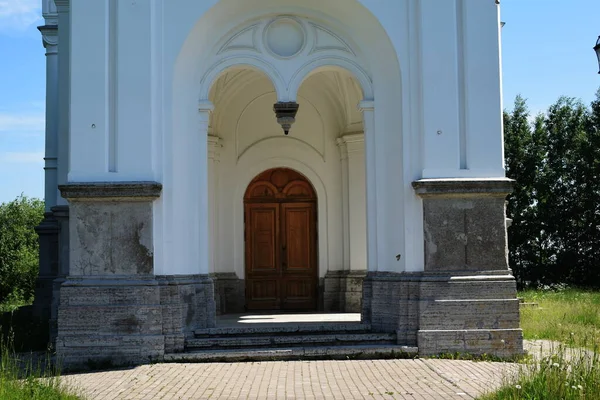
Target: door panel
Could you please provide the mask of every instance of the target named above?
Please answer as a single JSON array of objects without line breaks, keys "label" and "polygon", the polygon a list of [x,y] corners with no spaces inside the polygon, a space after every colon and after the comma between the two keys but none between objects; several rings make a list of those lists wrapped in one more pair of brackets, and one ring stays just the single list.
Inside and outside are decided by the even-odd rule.
[{"label": "door panel", "polygon": [[246,297],[248,309],[271,309],[279,307],[280,299],[280,286],[279,281],[280,273],[279,250],[279,204],[246,204],[246,274],[247,284]]},{"label": "door panel", "polygon": [[312,309],[316,308],[316,249],[314,203],[281,203],[281,214],[282,218],[281,225],[282,259],[282,287],[283,291],[282,308],[287,309]]}]

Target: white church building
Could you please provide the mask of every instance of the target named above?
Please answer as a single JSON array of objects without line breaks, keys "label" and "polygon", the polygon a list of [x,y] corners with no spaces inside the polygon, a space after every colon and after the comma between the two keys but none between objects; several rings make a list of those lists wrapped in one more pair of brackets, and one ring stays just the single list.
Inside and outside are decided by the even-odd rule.
[{"label": "white church building", "polygon": [[507,356],[523,352],[515,281],[508,267],[505,202],[513,183],[504,176],[499,6],[497,0],[43,0],[44,26],[40,27],[47,58],[45,190],[46,216],[40,227],[41,267],[37,302],[46,308],[56,352],[69,365],[108,358],[119,363],[141,362],[186,352],[195,332],[215,333],[221,316],[254,313],[360,313],[360,324],[367,332],[394,335],[395,345],[418,349],[421,355],[451,352],[484,353]]}]

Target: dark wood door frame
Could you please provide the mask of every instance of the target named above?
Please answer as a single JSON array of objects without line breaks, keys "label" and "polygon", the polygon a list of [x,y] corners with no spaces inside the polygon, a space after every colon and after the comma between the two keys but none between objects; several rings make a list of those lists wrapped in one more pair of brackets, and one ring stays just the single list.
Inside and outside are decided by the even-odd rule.
[{"label": "dark wood door frame", "polygon": [[244,219],[246,294],[246,307],[250,310],[316,310],[318,289],[317,240],[317,198],[313,187],[304,176],[290,169],[277,168],[260,173],[249,185],[244,196]]}]

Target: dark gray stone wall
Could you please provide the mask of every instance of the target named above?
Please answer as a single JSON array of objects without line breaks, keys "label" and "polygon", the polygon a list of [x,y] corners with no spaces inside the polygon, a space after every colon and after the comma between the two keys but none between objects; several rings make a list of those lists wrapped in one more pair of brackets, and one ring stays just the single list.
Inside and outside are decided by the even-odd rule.
[{"label": "dark gray stone wall", "polygon": [[366,271],[328,271],[323,279],[322,288],[323,310],[326,312],[361,312],[363,293],[363,282],[366,275]]},{"label": "dark gray stone wall", "polygon": [[161,359],[164,354],[165,340],[162,331],[162,310],[158,283],[153,278],[141,279],[137,277],[122,277],[109,278],[69,277],[61,286],[61,296],[58,311],[58,335],[56,343],[57,355],[67,367],[81,367],[92,366],[96,363],[110,363],[115,365],[147,362]]},{"label": "dark gray stone wall", "polygon": [[192,275],[188,276],[156,276],[160,289],[160,303],[162,307],[162,333],[165,338],[165,353],[180,352],[184,350],[184,342],[186,337],[192,337],[194,329],[211,328],[215,327],[216,319],[215,294],[213,279],[206,275]]},{"label": "dark gray stone wall", "polygon": [[41,326],[47,327],[47,331],[43,333],[44,347],[54,348],[57,334],[57,328],[58,308],[60,296],[60,286],[68,273],[69,267],[69,206],[54,206],[50,212],[45,213],[44,218],[36,230],[39,237],[39,275],[36,281],[36,286],[33,304],[31,308],[31,315]]},{"label": "dark gray stone wall", "polygon": [[217,315],[236,313],[241,313],[245,312],[245,281],[238,278],[236,274],[232,272],[233,273],[215,273],[210,275],[214,282],[215,292],[215,298]]}]

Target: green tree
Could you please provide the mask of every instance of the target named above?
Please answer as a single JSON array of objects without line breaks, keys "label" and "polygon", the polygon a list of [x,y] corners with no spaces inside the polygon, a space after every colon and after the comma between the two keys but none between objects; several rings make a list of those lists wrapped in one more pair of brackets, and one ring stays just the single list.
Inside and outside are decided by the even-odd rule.
[{"label": "green tree", "polygon": [[35,283],[39,268],[38,256],[39,252],[38,237],[34,229],[42,220],[44,212],[44,203],[38,199],[31,199],[21,195],[15,200],[0,205],[0,303],[7,301],[30,301],[34,295]]},{"label": "green tree", "polygon": [[531,279],[540,264],[540,255],[536,248],[540,245],[533,239],[538,237],[540,226],[537,216],[537,201],[536,178],[539,173],[544,157],[542,144],[543,138],[543,132],[541,128],[542,116],[537,116],[534,130],[529,122],[530,114],[525,101],[521,96],[517,96],[512,112],[504,112],[505,155],[507,176],[516,181],[514,191],[508,196],[507,214],[513,221],[509,231],[509,263],[513,269],[515,276],[520,283]]},{"label": "green tree", "polygon": [[590,267],[582,263],[580,258],[581,244],[586,236],[582,234],[589,222],[585,218],[585,203],[582,198],[582,190],[586,184],[581,157],[586,150],[586,144],[588,112],[584,104],[572,98],[562,97],[549,108],[544,120],[545,134],[545,156],[541,172],[538,178],[539,195],[538,216],[542,224],[540,234],[544,240],[544,273],[540,280],[547,282],[560,282],[583,283],[576,271]]},{"label": "green tree", "polygon": [[520,97],[516,98],[514,110],[505,113],[505,140],[507,175],[517,181],[514,193],[508,197],[507,214],[514,220],[509,232],[509,261],[520,286],[555,283],[567,283],[585,286],[600,287],[600,165],[600,90],[590,110],[582,102],[572,98],[562,97],[543,115],[538,115],[531,125],[525,101]]}]

